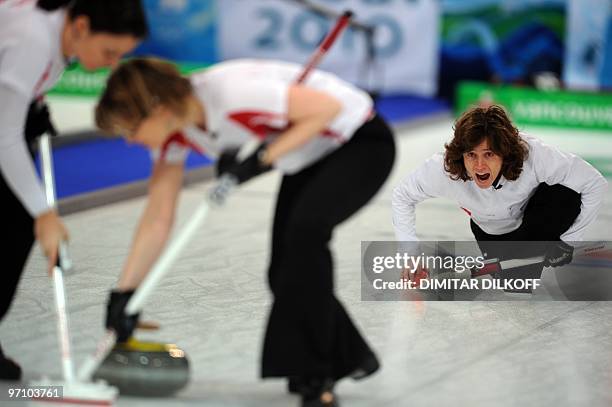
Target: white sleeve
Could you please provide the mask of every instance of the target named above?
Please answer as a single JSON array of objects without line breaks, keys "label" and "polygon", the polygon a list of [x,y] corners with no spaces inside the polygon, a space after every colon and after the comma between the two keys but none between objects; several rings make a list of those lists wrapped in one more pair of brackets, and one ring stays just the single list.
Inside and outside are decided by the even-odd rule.
[{"label": "white sleeve", "polygon": [[574,223],[561,237],[563,241],[581,241],[586,229],[595,219],[603,202],[608,183],[602,175],[593,167],[581,158],[573,154],[563,152],[551,146],[546,145],[537,140],[530,140],[532,159],[538,182],[544,182],[550,185],[561,184],[581,194],[581,211]]},{"label": "white sleeve", "polygon": [[392,219],[395,230],[397,240],[402,241],[417,241],[415,208],[417,204],[429,198],[448,196],[451,179],[444,169],[442,154],[436,154],[425,162],[419,167],[400,182],[393,190],[392,203]]},{"label": "white sleeve", "polygon": [[4,48],[0,56],[0,84],[4,84],[24,95],[33,96],[37,86],[41,80],[45,70],[49,68],[51,61],[49,46],[49,39],[42,36],[44,35],[36,30],[24,35],[18,42]]},{"label": "white sleeve", "polygon": [[183,146],[178,145],[175,143],[170,143],[167,147],[163,154],[161,149],[156,149],[150,150],[150,156],[153,163],[160,161],[162,161],[168,164],[180,164],[185,162],[189,153],[189,149]]},{"label": "white sleeve", "polygon": [[0,83],[0,98],[3,102],[3,106],[0,110],[0,170],[5,181],[33,218],[49,209],[42,186],[40,182],[26,144],[23,132],[25,121],[30,100],[21,93]]}]

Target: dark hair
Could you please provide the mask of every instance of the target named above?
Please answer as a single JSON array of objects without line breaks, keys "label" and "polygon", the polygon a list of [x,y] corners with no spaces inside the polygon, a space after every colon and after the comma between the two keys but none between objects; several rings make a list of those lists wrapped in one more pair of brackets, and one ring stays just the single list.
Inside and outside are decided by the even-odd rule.
[{"label": "dark hair", "polygon": [[88,17],[90,22],[90,28],[92,32],[101,32],[120,35],[131,35],[137,38],[143,38],[148,35],[148,31],[145,14],[140,0],[38,0],[37,5],[40,8],[48,11],[52,11],[61,8],[67,8],[68,14],[71,20],[79,16],[83,15]]},{"label": "dark hair", "polygon": [[472,150],[486,139],[491,150],[503,159],[501,173],[507,180],[516,180],[522,172],[523,164],[528,155],[528,147],[526,142],[520,137],[518,129],[514,126],[502,107],[498,105],[492,105],[487,107],[475,107],[463,113],[456,121],[454,127],[454,136],[450,143],[445,144],[444,168],[453,179],[466,181],[470,179],[464,164],[463,154]]}]

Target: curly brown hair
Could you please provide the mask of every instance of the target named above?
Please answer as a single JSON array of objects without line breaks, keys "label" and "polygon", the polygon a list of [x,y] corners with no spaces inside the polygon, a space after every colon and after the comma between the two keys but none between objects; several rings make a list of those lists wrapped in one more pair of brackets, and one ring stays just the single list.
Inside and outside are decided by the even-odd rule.
[{"label": "curly brown hair", "polygon": [[503,159],[501,173],[507,180],[516,180],[521,174],[523,167],[523,163],[528,157],[528,145],[519,135],[518,129],[514,126],[503,108],[498,105],[491,105],[487,107],[475,107],[463,113],[456,121],[454,127],[454,136],[450,143],[445,143],[444,167],[453,180],[461,180],[466,181],[470,179],[464,164],[463,154],[472,150],[486,139],[491,150]]}]

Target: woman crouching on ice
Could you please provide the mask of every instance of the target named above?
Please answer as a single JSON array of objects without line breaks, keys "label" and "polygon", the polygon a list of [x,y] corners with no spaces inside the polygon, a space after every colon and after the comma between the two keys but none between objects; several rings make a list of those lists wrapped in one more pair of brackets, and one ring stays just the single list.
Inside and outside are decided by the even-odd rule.
[{"label": "woman crouching on ice", "polygon": [[[607,182],[596,169],[579,157],[545,144],[535,137],[520,133],[510,120],[502,107],[494,105],[488,107],[477,107],[465,112],[455,123],[453,139],[445,147],[445,152],[434,155],[407,176],[394,190],[392,202],[393,222],[398,240],[405,241],[417,240],[415,226],[415,206],[426,198],[445,197],[455,200],[470,217],[470,227],[483,252],[490,258],[502,259],[545,255],[544,265],[556,267],[569,263],[572,258],[573,248],[568,242],[582,240],[586,229],[596,218],[607,188]],[[541,241],[547,243],[522,245],[520,253],[508,253],[498,241]]]}]

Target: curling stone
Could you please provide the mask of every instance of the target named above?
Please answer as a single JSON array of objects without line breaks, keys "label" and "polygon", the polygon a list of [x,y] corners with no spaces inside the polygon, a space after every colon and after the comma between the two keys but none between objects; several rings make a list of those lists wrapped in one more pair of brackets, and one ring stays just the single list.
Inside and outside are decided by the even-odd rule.
[{"label": "curling stone", "polygon": [[144,397],[164,397],[172,395],[186,386],[190,377],[188,360],[183,350],[179,349],[176,345],[150,342],[142,342],[131,338],[125,343],[117,344],[105,359],[93,376],[94,380],[102,379],[119,389],[120,394]]}]

